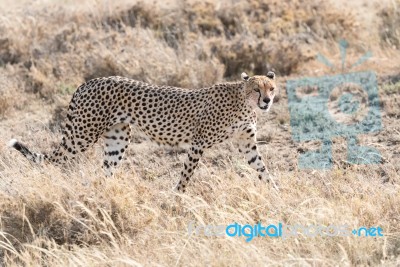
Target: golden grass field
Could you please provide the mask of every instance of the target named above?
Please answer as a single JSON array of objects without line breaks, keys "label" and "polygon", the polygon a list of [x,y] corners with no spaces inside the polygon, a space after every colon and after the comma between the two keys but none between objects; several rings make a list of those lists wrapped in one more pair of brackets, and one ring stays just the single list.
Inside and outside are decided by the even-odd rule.
[{"label": "golden grass field", "polygon": [[[0,0],[0,266],[400,266],[400,1],[316,1],[234,0],[198,1],[194,0],[138,1],[63,0],[59,1]],[[114,178],[105,179],[101,167],[101,142],[80,158],[78,163],[65,170],[52,166],[34,166],[17,152],[5,146],[10,138],[17,138],[35,151],[48,152],[61,140],[61,128],[67,105],[76,87],[94,77],[114,75],[124,76],[152,83],[188,87],[200,87],[240,79],[240,73],[264,74],[269,70],[275,70],[280,91],[269,114],[258,114],[258,139],[267,143],[259,148],[270,171],[279,182],[279,192],[257,181],[257,174],[249,167],[232,142],[227,142],[206,151],[185,194],[174,193],[172,189],[178,179],[186,154],[183,150],[159,147],[135,134],[123,163]],[[285,81],[307,76],[314,77],[340,73],[340,69],[331,70],[316,59],[319,52],[340,67],[340,53],[337,43],[342,37],[349,42],[346,66],[350,66],[364,53],[371,51],[373,57],[351,71],[373,70],[377,75],[383,126],[382,131],[359,136],[360,144],[378,148],[384,159],[381,165],[351,165],[346,162],[346,143],[344,138],[335,138],[333,145],[333,168],[329,170],[305,170],[298,168],[298,156],[305,151],[316,149],[321,145],[318,141],[297,143],[292,140]],[[338,225],[382,227],[384,237],[307,237],[302,234],[287,239],[256,236],[250,243],[243,237],[210,237],[187,233],[190,222],[202,225],[255,224],[260,221],[264,224]]]}]

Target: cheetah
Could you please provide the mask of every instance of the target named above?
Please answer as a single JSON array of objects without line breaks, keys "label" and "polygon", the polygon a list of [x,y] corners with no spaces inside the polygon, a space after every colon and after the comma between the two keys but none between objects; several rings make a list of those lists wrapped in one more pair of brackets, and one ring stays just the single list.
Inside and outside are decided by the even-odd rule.
[{"label": "cheetah", "polygon": [[164,145],[189,147],[187,159],[184,163],[180,179],[174,188],[179,192],[184,192],[193,173],[205,149],[231,138],[236,138],[239,145],[239,152],[243,153],[249,165],[258,172],[258,179],[269,182],[271,178],[267,169],[257,149],[256,136],[256,108],[266,112],[271,108],[276,91],[275,74],[270,71],[265,76],[257,75],[251,77],[245,73],[241,74],[242,81],[236,82],[217,84],[210,87],[198,89],[186,89],[168,86],[158,86],[131,79],[116,76],[93,79],[79,86],[73,95],[68,108],[62,141],[51,154],[44,154],[32,152],[23,144],[14,139],[10,141],[9,145],[19,151],[32,162],[37,163],[47,162],[57,165],[64,165],[89,148],[102,137],[104,141],[104,156],[103,167],[106,176],[111,176],[121,161],[130,141],[131,127],[135,127],[145,134],[151,140]]}]

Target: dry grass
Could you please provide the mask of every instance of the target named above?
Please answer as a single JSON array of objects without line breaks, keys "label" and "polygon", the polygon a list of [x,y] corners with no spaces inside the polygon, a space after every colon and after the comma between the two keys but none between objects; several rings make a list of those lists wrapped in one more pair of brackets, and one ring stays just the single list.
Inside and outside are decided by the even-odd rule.
[{"label": "dry grass", "polygon": [[[170,190],[179,173],[179,163],[184,155],[167,154],[155,147],[146,148],[153,155],[161,153],[160,157],[145,156],[140,147],[132,146],[134,162],[127,162],[115,179],[104,181],[97,165],[99,159],[95,155],[80,163],[80,170],[63,173],[56,168],[48,167],[42,169],[34,168],[23,160],[3,156],[1,163],[2,169],[3,190],[1,206],[4,262],[10,264],[47,265],[108,265],[119,266],[140,264],[151,265],[196,265],[200,263],[225,266],[254,264],[293,265],[361,265],[394,264],[399,251],[399,179],[394,166],[387,164],[380,167],[352,167],[344,170],[338,167],[331,171],[310,173],[297,171],[289,172],[278,164],[269,164],[280,180],[281,192],[277,194],[267,186],[254,182],[254,173],[247,167],[231,145],[227,145],[208,154],[197,172],[195,181],[186,195],[176,195]],[[321,237],[309,238],[302,236],[286,240],[269,238],[256,238],[248,244],[241,238],[188,236],[187,227],[192,220],[200,224],[228,224],[235,222],[254,224],[261,220],[264,224],[283,222],[289,224],[347,224],[351,227],[380,225],[384,230],[385,238],[327,238]],[[273,155],[272,148],[262,149],[263,154]]]},{"label": "dry grass", "polygon": [[[352,266],[398,266],[400,262],[400,137],[399,89],[398,2],[388,1],[374,8],[360,4],[361,12],[371,14],[372,24],[367,24],[354,10],[329,2],[295,0],[291,1],[172,1],[161,3],[114,1],[64,1],[59,7],[51,1],[1,1],[9,9],[0,11],[0,241],[0,265],[13,266],[210,266]],[[30,164],[20,155],[4,146],[10,138],[19,138],[36,151],[49,151],[60,139],[60,126],[66,106],[75,88],[84,81],[98,76],[121,75],[153,83],[192,87],[200,87],[226,80],[236,80],[242,71],[260,74],[272,69],[276,71],[281,90],[270,114],[259,115],[259,140],[268,144],[260,148],[268,167],[280,183],[280,193],[256,181],[256,175],[241,157],[234,144],[227,142],[208,151],[200,163],[186,194],[174,194],[171,189],[177,181],[185,154],[181,151],[159,148],[135,135],[120,170],[113,179],[104,179],[101,167],[101,144],[97,145],[67,171],[50,166],[37,167]],[[381,165],[353,166],[345,161],[347,147],[344,138],[333,139],[334,169],[324,171],[300,170],[297,165],[298,154],[320,147],[320,142],[293,143],[290,133],[290,121],[285,85],[286,80],[305,75],[319,75],[339,72],[329,70],[315,59],[319,51],[339,66],[340,56],[336,42],[343,37],[349,41],[348,66],[369,49],[373,51],[373,59],[353,71],[368,69],[376,71],[380,81],[379,88],[384,129],[378,133],[359,136],[360,144],[376,147],[385,159]],[[187,228],[191,221],[205,225],[270,223],[301,224],[347,224],[351,227],[366,226],[381,226],[385,237],[307,237],[303,235],[285,240],[278,238],[256,238],[247,244],[243,238],[215,237],[188,235]],[[376,27],[364,29],[365,24]]]}]

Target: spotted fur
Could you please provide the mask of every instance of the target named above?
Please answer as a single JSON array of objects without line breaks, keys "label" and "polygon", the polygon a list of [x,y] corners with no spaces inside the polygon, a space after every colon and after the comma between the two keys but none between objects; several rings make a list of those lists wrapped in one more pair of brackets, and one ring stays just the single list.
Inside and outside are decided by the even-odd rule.
[{"label": "spotted fur", "polygon": [[188,156],[184,164],[180,180],[176,186],[177,190],[184,192],[191,177],[205,149],[230,138],[236,137],[239,141],[239,151],[243,153],[249,165],[257,171],[261,180],[269,180],[268,172],[257,149],[256,138],[256,107],[267,112],[272,105],[275,93],[275,75],[272,71],[265,76],[256,76],[250,77],[243,72],[241,82],[217,84],[207,88],[195,89],[185,89],[167,86],[157,86],[126,78],[118,77],[96,78],[81,85],[74,94],[68,108],[67,117],[62,140],[58,147],[50,154],[43,154],[31,152],[26,146],[15,140],[10,140],[10,145],[19,151],[30,160],[36,163],[48,162],[60,165],[66,164],[80,153],[84,152],[101,138],[104,138],[104,158],[103,167],[107,176],[111,176],[123,157],[130,141],[131,126],[140,130],[148,137],[159,144],[174,146],[180,146],[189,145]]}]

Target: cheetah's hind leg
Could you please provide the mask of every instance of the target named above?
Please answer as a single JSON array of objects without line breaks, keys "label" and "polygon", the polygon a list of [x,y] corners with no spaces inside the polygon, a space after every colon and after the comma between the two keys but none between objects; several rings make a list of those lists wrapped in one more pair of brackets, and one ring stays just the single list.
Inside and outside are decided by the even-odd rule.
[{"label": "cheetah's hind leg", "polygon": [[104,157],[103,166],[105,173],[107,177],[112,176],[113,172],[113,169],[115,169],[122,159],[125,152],[128,146],[130,141],[130,137],[131,129],[129,124],[125,123],[119,123],[114,125],[108,130],[104,133],[103,137],[104,141]]}]

